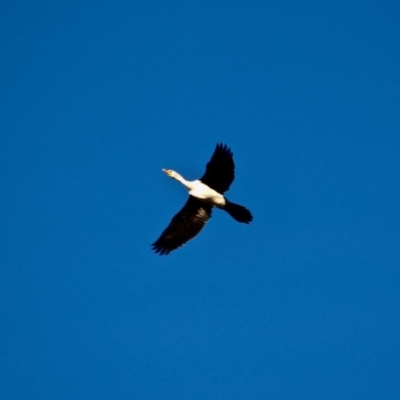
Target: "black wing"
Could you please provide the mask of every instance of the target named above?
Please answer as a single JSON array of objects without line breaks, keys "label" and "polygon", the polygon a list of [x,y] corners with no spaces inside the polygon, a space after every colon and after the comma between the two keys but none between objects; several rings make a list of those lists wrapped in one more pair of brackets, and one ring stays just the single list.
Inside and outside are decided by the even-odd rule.
[{"label": "black wing", "polygon": [[153,250],[161,255],[167,255],[172,251],[182,246],[198,234],[211,216],[212,210],[212,206],[200,201],[190,195],[189,198],[184,206],[172,219],[168,226],[157,240],[152,245]]},{"label": "black wing", "polygon": [[210,160],[207,164],[205,174],[199,180],[221,194],[228,190],[234,179],[234,171],[235,167],[233,159],[233,153],[227,146],[221,143],[222,144],[217,144],[216,148]]}]

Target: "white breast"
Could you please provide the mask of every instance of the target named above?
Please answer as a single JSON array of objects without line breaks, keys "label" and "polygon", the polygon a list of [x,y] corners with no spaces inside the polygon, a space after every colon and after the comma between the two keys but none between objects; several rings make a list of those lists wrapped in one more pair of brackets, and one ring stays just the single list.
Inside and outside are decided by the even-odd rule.
[{"label": "white breast", "polygon": [[194,186],[189,192],[190,195],[213,205],[218,206],[225,206],[225,199],[221,194],[204,184],[200,181],[195,181]]}]

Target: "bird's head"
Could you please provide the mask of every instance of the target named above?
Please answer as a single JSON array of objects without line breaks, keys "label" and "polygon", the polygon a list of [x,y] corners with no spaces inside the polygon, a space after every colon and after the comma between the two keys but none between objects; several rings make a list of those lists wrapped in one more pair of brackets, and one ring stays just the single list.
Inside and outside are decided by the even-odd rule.
[{"label": "bird's head", "polygon": [[175,178],[176,176],[176,172],[172,170],[168,169],[162,169],[163,172],[167,175],[172,178]]}]

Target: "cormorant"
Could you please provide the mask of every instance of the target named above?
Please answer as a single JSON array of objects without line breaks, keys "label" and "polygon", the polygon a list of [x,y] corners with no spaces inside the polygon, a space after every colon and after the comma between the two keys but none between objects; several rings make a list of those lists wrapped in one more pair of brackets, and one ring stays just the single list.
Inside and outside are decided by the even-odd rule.
[{"label": "cormorant", "polygon": [[152,245],[153,250],[161,255],[167,255],[172,251],[182,246],[197,235],[211,216],[213,206],[226,211],[230,215],[237,221],[246,224],[250,223],[253,219],[251,212],[243,206],[230,202],[223,195],[229,188],[234,179],[234,171],[235,167],[233,159],[233,153],[225,144],[218,143],[210,160],[207,164],[205,174],[198,180],[192,181],[188,181],[175,171],[167,169],[162,169],[167,175],[180,182],[189,189],[189,198],[183,207],[172,219],[170,223],[157,240]]}]

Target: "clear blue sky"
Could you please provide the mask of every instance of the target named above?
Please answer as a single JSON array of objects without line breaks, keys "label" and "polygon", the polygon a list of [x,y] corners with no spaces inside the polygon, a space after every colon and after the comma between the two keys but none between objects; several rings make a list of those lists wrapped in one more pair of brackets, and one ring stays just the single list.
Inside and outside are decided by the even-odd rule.
[{"label": "clear blue sky", "polygon": [[[0,70],[1,107],[0,288],[0,399],[199,399],[343,400],[352,399],[398,399],[400,395],[400,23],[399,1],[116,1],[5,1],[0,6],[1,57]],[[191,180],[201,176],[217,142],[227,143],[234,151],[237,173],[227,198],[245,205],[255,214],[250,226],[238,224],[218,209],[200,236],[166,258],[151,253],[150,246],[187,199],[185,189],[162,173],[161,168],[175,169]]]}]

